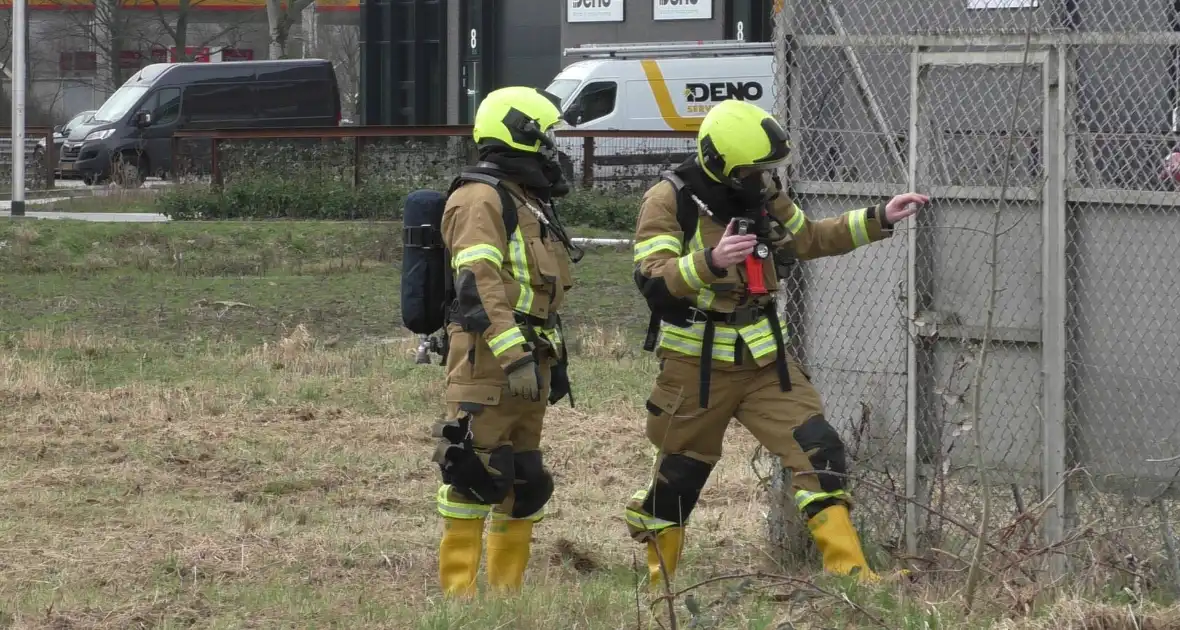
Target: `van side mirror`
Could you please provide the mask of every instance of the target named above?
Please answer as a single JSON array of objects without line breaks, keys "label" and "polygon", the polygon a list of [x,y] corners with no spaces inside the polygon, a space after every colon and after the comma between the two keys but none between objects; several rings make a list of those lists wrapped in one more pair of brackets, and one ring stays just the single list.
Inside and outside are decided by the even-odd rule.
[{"label": "van side mirror", "polygon": [[136,113],[133,120],[134,125],[141,128],[150,126],[152,122],[151,114],[147,111],[141,110]]},{"label": "van side mirror", "polygon": [[63,125],[57,125],[53,127],[53,132],[57,134],[61,134],[63,129]]}]

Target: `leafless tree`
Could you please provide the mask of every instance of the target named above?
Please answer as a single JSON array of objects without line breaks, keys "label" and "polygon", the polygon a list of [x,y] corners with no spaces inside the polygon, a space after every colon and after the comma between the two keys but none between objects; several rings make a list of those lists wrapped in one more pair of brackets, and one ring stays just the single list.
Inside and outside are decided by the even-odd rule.
[{"label": "leafless tree", "polygon": [[210,29],[200,29],[196,32],[189,27],[192,11],[197,10],[208,0],[177,0],[176,6],[163,5],[160,0],[152,0],[155,7],[153,17],[159,36],[152,39],[161,40],[151,42],[166,49],[174,46],[176,51],[176,61],[192,61],[193,57],[187,53],[190,37],[194,37],[196,42],[193,46],[200,49],[231,36],[242,26],[242,20],[228,20],[214,26]]},{"label": "leafless tree", "polygon": [[334,24],[320,27],[320,33],[316,39],[315,56],[331,60],[340,86],[343,115],[347,118],[355,116],[360,76],[360,53],[359,26],[355,24]]},{"label": "leafless tree", "polygon": [[70,0],[56,0],[62,3],[60,13],[66,25],[59,34],[62,39],[80,44],[76,50],[96,50],[97,64],[94,79],[96,89],[106,92],[118,89],[129,75],[129,71],[122,67],[122,51],[137,49],[143,33],[143,18],[122,6],[122,0],[94,0],[94,11],[77,10],[70,6]]},{"label": "leafless tree", "polygon": [[288,46],[291,27],[298,21],[303,11],[315,1],[313,0],[287,0],[284,7],[284,0],[266,0],[266,9],[268,21],[270,43],[268,53],[270,59],[282,59],[288,57]]},{"label": "leafless tree", "polygon": [[[47,86],[53,89],[38,89],[38,84],[45,78],[56,75],[58,53],[51,43],[47,45],[43,38],[30,27],[31,21],[26,26],[26,124],[30,126],[50,126],[56,122],[62,122],[53,113],[56,105],[61,96],[60,86],[52,83]],[[12,12],[5,12],[0,15],[0,68],[7,84],[11,75],[12,55]],[[7,126],[11,115],[10,91],[3,97],[3,105],[0,109],[1,126]]]}]

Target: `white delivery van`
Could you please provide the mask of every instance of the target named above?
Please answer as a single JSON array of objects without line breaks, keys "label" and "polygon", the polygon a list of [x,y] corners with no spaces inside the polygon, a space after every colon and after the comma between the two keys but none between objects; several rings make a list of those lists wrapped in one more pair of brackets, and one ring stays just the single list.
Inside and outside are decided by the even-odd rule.
[{"label": "white delivery van", "polygon": [[[615,130],[634,131],[696,131],[707,112],[719,102],[735,98],[752,102],[773,113],[775,108],[772,44],[731,41],[702,41],[643,44],[591,44],[564,50],[566,56],[586,57],[563,68],[546,89],[561,99],[563,111],[579,131]],[[646,155],[659,164],[640,170],[654,172],[682,160],[694,147],[692,139],[595,138],[596,179],[629,179],[627,171],[635,171]],[[563,137],[558,140],[559,149],[568,156],[573,178],[580,179],[583,149],[583,139]]]}]

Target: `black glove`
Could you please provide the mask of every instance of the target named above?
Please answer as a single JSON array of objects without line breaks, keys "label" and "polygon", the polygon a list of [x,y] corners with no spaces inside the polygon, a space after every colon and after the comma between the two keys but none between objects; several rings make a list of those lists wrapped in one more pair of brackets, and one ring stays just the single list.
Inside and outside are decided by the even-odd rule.
[{"label": "black glove", "polygon": [[570,406],[574,408],[574,398],[572,394],[571,385],[568,374],[568,360],[564,357],[551,368],[550,390],[548,400],[549,404],[553,405],[568,395],[570,402]]}]

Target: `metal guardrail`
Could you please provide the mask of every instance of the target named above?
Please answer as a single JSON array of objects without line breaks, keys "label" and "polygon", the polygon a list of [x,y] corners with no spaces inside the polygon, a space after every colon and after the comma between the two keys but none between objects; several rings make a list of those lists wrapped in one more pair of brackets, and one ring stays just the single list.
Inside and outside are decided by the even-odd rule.
[{"label": "metal guardrail", "polygon": [[[26,145],[26,153],[32,150],[28,147],[30,139],[35,144],[38,137],[46,139],[46,153],[42,166],[46,180],[46,188],[54,188],[56,168],[58,159],[57,150],[53,140],[53,129],[49,127],[25,127]],[[0,128],[0,138],[7,138],[7,145],[0,148],[10,155],[12,151],[11,140],[12,128]]]}]

